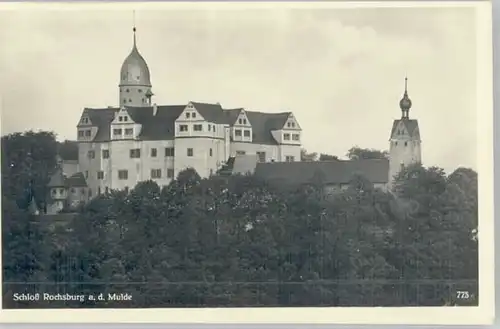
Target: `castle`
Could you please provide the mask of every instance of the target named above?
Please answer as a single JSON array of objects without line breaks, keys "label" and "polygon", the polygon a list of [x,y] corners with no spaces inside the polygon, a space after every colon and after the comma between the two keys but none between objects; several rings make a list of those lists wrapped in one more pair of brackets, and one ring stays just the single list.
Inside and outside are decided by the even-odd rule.
[{"label": "castle", "polygon": [[224,170],[231,173],[252,172],[267,179],[291,179],[301,183],[308,181],[319,171],[324,174],[320,177],[326,184],[334,188],[343,188],[354,173],[363,174],[378,187],[386,188],[402,166],[421,161],[420,135],[417,120],[409,119],[409,111],[412,105],[407,93],[406,82],[404,95],[399,104],[402,112],[402,118],[394,121],[390,137],[389,159],[316,162],[301,162],[301,147],[302,129],[292,112],[266,113],[239,108],[225,109],[219,104],[206,104],[192,101],[181,105],[157,105],[152,101],[154,97],[149,67],[137,48],[136,31],[134,26],[132,50],[123,62],[120,73],[118,107],[96,108],[85,108],[77,125],[78,162],[61,161],[58,169],[49,182],[50,192],[47,209],[47,214],[55,214],[67,206],[87,201],[97,195],[113,190],[128,190],[141,181],[152,180],[164,187],[185,168],[193,168],[203,178]]}]

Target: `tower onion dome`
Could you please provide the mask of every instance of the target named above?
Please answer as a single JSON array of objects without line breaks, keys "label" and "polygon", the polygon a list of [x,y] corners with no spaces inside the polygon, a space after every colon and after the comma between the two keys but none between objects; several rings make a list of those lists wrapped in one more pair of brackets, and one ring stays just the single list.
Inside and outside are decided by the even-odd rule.
[{"label": "tower onion dome", "polygon": [[137,47],[136,40],[136,29],[134,26],[133,31],[133,46],[132,50],[123,63],[121,68],[120,77],[120,86],[147,86],[151,87],[150,72],[147,63],[139,52]]},{"label": "tower onion dome", "polygon": [[405,78],[405,89],[403,97],[400,101],[399,105],[400,105],[401,110],[406,111],[407,111],[411,108],[412,104],[412,102],[409,97],[408,95],[407,88],[407,78]]}]

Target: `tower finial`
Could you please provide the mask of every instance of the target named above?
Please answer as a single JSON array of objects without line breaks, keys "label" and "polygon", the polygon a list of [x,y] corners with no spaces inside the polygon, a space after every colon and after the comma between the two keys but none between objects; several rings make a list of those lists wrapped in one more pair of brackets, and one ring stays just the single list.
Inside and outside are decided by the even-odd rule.
[{"label": "tower finial", "polygon": [[136,47],[136,30],[135,13],[135,9],[133,12],[133,39],[134,47]]},{"label": "tower finial", "polygon": [[405,75],[405,89],[403,97],[400,101],[400,104],[399,104],[402,111],[402,119],[408,119],[409,117],[409,111],[412,105],[412,103],[409,97],[408,96],[407,83],[408,79]]}]

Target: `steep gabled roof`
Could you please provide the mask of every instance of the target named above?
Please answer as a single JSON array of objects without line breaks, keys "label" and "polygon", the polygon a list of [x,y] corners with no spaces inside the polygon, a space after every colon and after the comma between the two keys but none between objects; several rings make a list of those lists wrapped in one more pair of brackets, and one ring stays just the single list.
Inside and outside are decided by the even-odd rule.
[{"label": "steep gabled roof", "polygon": [[[155,115],[153,107],[126,107],[127,111],[134,122],[142,125],[141,131],[138,138],[144,140],[169,140],[174,138],[175,132],[175,121],[185,109],[186,105],[170,105],[168,106],[157,106]],[[253,143],[260,144],[276,145],[277,143],[270,132],[273,130],[279,130],[283,127],[291,112],[275,113],[265,113],[253,111],[245,111],[247,118],[252,126],[253,134]],[[99,129],[93,142],[100,142],[109,141],[111,137],[110,125],[121,108],[114,108],[92,109],[87,108],[83,111],[88,115],[92,122]],[[196,109],[207,121],[219,124],[233,125],[242,109],[236,109],[226,110],[222,108],[220,104],[209,104],[205,103],[191,102]]]},{"label": "steep gabled roof", "polygon": [[65,178],[64,176],[61,168],[58,168],[51,177],[51,178],[47,186],[50,187],[65,187]]},{"label": "steep gabled roof", "polygon": [[229,125],[233,125],[235,124],[238,117],[243,109],[244,108],[239,108],[235,109],[232,109],[224,110],[224,112],[226,116],[226,123]]},{"label": "steep gabled roof", "polygon": [[403,123],[408,132],[410,137],[417,139],[420,139],[419,131],[418,126],[418,121],[414,119],[400,119],[398,120],[394,120],[392,129],[391,130],[391,139],[395,133],[398,126],[401,122]]},{"label": "steep gabled roof", "polygon": [[307,162],[285,162],[263,163],[257,163],[255,173],[256,176],[267,180],[278,180],[294,184],[306,184],[312,182],[319,177],[324,184],[348,184],[356,174],[360,174],[373,183],[387,183],[389,175],[389,161],[386,159],[367,159],[365,160],[343,160],[329,161]]},{"label": "steep gabled roof", "polygon": [[253,134],[253,143],[262,144],[269,144],[273,145],[278,144],[272,135],[271,130],[277,130],[282,129],[289,115],[289,112],[279,113],[267,113],[251,111],[246,111],[246,115],[252,126]]},{"label": "steep gabled roof", "polygon": [[84,173],[78,172],[69,177],[65,179],[65,186],[68,187],[87,187],[86,179],[85,178],[83,174]]},{"label": "steep gabled roof", "polygon": [[206,120],[210,122],[219,123],[225,123],[225,115],[222,108],[220,104],[211,104],[194,102],[190,102],[195,108],[203,117]]},{"label": "steep gabled roof", "polygon": [[87,187],[86,180],[84,176],[81,172],[76,173],[69,177],[66,177],[63,173],[62,169],[58,168],[51,178],[47,186],[50,187],[66,187],[64,188],[73,187]]}]

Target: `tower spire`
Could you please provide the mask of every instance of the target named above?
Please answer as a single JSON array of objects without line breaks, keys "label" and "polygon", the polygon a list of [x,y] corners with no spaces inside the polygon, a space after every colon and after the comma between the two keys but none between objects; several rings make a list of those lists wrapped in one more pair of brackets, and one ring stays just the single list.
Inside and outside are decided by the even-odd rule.
[{"label": "tower spire", "polygon": [[135,13],[135,9],[133,12],[133,43],[135,49],[136,46],[136,30]]},{"label": "tower spire", "polygon": [[408,119],[409,117],[409,111],[412,105],[412,103],[409,97],[408,96],[408,92],[407,85],[408,79],[409,78],[405,77],[405,88],[403,97],[400,101],[400,108],[402,112],[402,119]]}]

